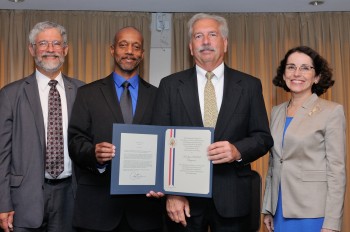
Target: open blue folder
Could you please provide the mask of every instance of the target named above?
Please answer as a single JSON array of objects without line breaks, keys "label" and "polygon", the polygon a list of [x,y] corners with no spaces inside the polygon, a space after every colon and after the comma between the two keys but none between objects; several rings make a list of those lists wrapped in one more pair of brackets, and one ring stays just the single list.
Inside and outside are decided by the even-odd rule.
[{"label": "open blue folder", "polygon": [[111,187],[110,192],[112,195],[127,194],[145,194],[152,190],[158,192],[162,192],[168,194],[189,196],[206,197],[210,198],[212,195],[212,162],[207,159],[207,148],[213,142],[214,132],[214,128],[198,127],[177,127],[144,125],[122,124],[113,124],[113,143],[116,147],[116,156],[112,159],[111,174]]}]

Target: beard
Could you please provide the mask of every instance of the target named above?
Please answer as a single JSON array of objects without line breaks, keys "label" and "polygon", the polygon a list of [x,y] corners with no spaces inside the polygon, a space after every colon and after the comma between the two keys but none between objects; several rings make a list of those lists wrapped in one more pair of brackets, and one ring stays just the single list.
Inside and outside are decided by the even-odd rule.
[{"label": "beard", "polygon": [[[37,56],[34,58],[36,65],[44,70],[49,73],[53,73],[58,71],[62,66],[65,60],[64,56],[61,55],[56,53],[44,53],[39,57]],[[42,59],[49,56],[57,58],[59,59],[54,61],[50,60],[46,61],[48,60]]]}]

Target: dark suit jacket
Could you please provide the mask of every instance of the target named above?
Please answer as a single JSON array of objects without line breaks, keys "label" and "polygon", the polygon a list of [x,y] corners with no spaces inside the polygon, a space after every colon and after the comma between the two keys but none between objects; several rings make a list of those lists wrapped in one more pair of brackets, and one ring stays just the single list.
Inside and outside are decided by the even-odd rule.
[{"label": "dark suit jacket", "polygon": [[[84,86],[78,90],[76,101],[74,105],[69,128],[69,149],[72,159],[79,167],[78,187],[74,215],[73,224],[78,227],[96,230],[111,230],[118,225],[124,212],[130,225],[138,230],[149,230],[161,227],[160,199],[148,198],[144,195],[136,195],[114,196],[110,195],[110,173],[111,164],[107,164],[105,172],[99,173],[97,169],[97,162],[95,156],[95,144],[102,142],[107,142],[112,143],[112,127],[113,123],[123,123],[123,118],[117,96],[112,74],[107,77]],[[156,94],[156,88],[140,78],[139,89],[136,109],[133,121],[133,124],[150,124],[152,115],[153,106]]]},{"label": "dark suit jacket", "polygon": [[[39,227],[42,223],[44,211],[44,192],[45,154],[46,145],[45,138],[45,132],[43,116],[35,73],[34,74],[12,83],[4,87],[0,92],[0,212],[15,211],[14,222],[15,226],[19,227],[34,228]],[[64,82],[67,101],[68,113],[69,118],[73,104],[78,87],[85,83],[62,75]]]},{"label": "dark suit jacket", "polygon": [[[224,76],[224,86],[223,99],[216,126],[214,136],[214,141],[228,141],[236,146],[242,156],[242,162],[237,162],[214,165],[213,172],[213,181],[212,190],[214,203],[220,215],[224,217],[237,217],[246,215],[250,212],[251,192],[251,170],[250,163],[267,153],[273,142],[269,129],[268,120],[262,93],[261,83],[258,79],[238,71],[229,68],[225,65]],[[183,126],[203,126],[199,102],[198,93],[196,71],[195,67],[190,69],[171,75],[162,79],[158,90],[157,99],[154,115],[154,124],[162,125]],[[203,198],[189,198],[191,215],[200,214],[204,209]]]}]

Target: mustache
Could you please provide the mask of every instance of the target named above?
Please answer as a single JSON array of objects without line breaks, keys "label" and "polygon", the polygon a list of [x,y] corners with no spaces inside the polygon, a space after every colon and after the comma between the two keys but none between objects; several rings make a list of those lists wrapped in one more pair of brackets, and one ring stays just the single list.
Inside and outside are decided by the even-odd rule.
[{"label": "mustache", "polygon": [[200,46],[198,49],[199,52],[208,51],[216,51],[216,49],[215,48],[208,45],[202,45],[204,46]]},{"label": "mustache", "polygon": [[135,60],[139,60],[139,58],[132,56],[125,56],[120,59],[126,59]]},{"label": "mustache", "polygon": [[44,57],[56,57],[54,58],[60,57],[60,54],[55,52],[45,52],[44,54],[43,52],[41,56]]}]

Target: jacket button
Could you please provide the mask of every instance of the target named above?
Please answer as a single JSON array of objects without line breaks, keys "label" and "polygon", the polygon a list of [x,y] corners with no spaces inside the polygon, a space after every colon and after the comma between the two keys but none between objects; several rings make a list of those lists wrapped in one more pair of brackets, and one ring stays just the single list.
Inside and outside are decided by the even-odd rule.
[{"label": "jacket button", "polygon": [[280,163],[283,163],[283,159],[280,159]]}]

